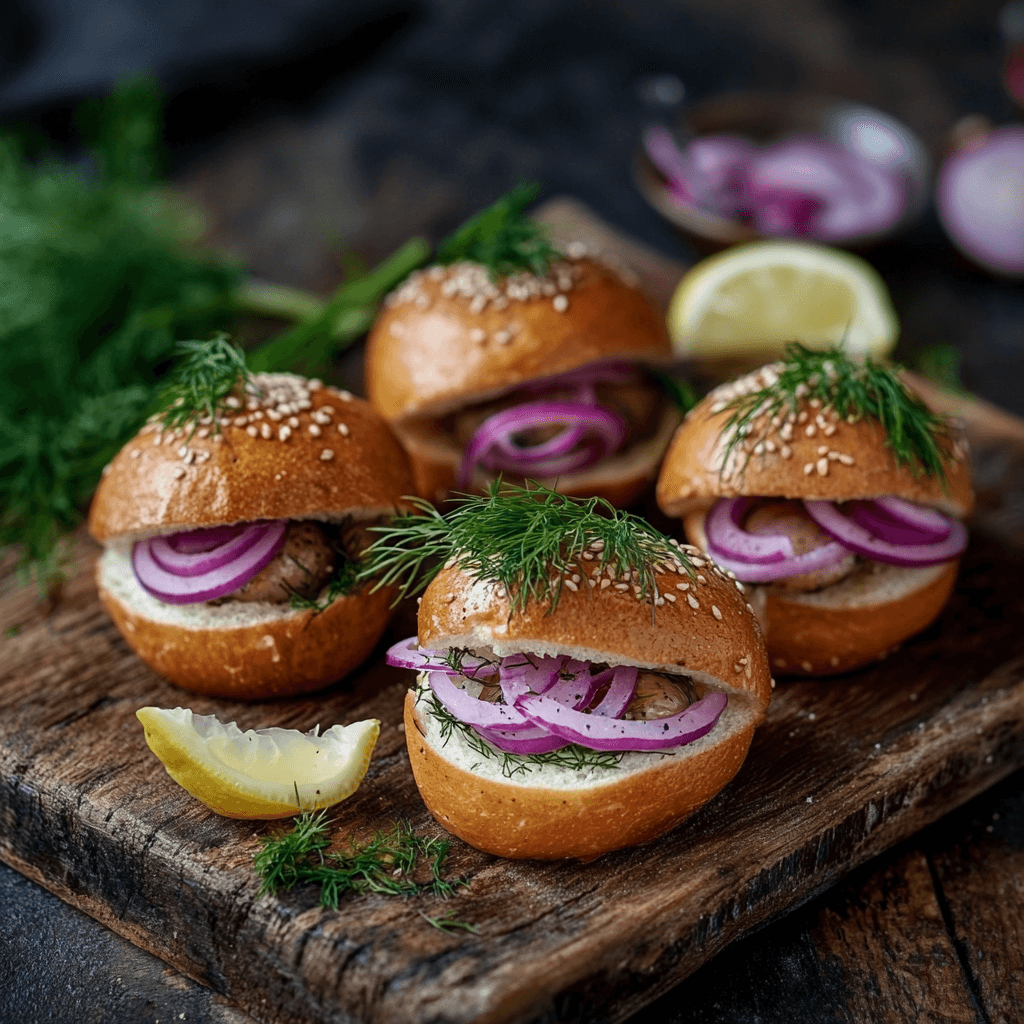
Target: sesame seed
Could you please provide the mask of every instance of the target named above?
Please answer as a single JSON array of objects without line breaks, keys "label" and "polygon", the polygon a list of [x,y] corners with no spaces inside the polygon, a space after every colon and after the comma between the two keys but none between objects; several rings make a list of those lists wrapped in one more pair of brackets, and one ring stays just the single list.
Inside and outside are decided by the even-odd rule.
[{"label": "sesame seed", "polygon": [[792,454],[792,450],[788,445],[783,445],[780,452],[783,458],[787,459],[791,458]]},{"label": "sesame seed", "polygon": [[810,475],[814,470],[814,463],[806,463],[803,470],[805,475]]},{"label": "sesame seed", "polygon": [[741,593],[743,593],[745,589],[743,584],[739,580],[734,580],[737,590]]},{"label": "sesame seed", "polygon": [[291,429],[288,425],[284,425],[280,427],[278,432],[278,436],[281,441],[287,441],[291,434]]},{"label": "sesame seed", "polygon": [[135,449],[130,452],[130,457],[134,459],[141,457],[141,450]]},{"label": "sesame seed", "polygon": [[701,574],[700,573],[696,574],[696,581],[702,584],[707,584],[707,579]]},{"label": "sesame seed", "polygon": [[320,427],[316,423],[312,423],[307,428],[310,435],[314,437],[319,437],[322,432]]},{"label": "sesame seed", "polygon": [[225,405],[229,408],[234,409],[240,408],[241,404],[238,398],[233,396],[229,396],[225,401]]},{"label": "sesame seed", "polygon": [[847,454],[843,453],[838,453],[838,459],[843,465],[850,466],[854,465],[855,461],[853,457]]},{"label": "sesame seed", "polygon": [[[340,390],[339,394],[343,401],[351,401],[353,397],[352,393],[346,390]],[[330,410],[333,412],[333,409]]]},{"label": "sesame seed", "polygon": [[178,449],[178,453],[179,457],[184,458],[187,454],[189,450],[187,446],[183,446]]},{"label": "sesame seed", "polygon": [[233,421],[234,426],[243,427],[248,424],[248,417],[243,415],[236,417]]},{"label": "sesame seed", "polygon": [[696,598],[691,594],[687,594],[687,600],[691,608],[695,609],[699,609],[700,605]]},{"label": "sesame seed", "polygon": [[824,428],[823,432],[826,436],[830,437],[836,433],[837,428],[833,425],[829,425]]},{"label": "sesame seed", "polygon": [[820,445],[817,450],[817,454],[820,456],[824,455],[829,451],[828,446],[824,445]]},{"label": "sesame seed", "polygon": [[348,437],[350,434],[350,430],[346,423],[339,423],[337,428],[339,433],[344,437]]},{"label": "sesame seed", "polygon": [[676,583],[676,589],[681,591],[685,591],[689,589],[689,583],[687,582]]},{"label": "sesame seed", "polygon": [[615,583],[615,589],[619,591],[624,592],[629,589],[629,584],[625,583]]},{"label": "sesame seed", "polygon": [[569,303],[567,297],[559,293],[552,301],[553,308],[558,312],[561,313],[565,312],[568,308]]},{"label": "sesame seed", "polygon": [[712,612],[715,618],[720,621],[723,619],[722,613],[716,605],[712,605]]},{"label": "sesame seed", "polygon": [[747,603],[746,606],[747,610],[752,614],[754,613],[754,609],[750,603]]},{"label": "sesame seed", "polygon": [[567,579],[563,581],[565,587],[569,589],[574,592],[578,592],[578,587],[576,583],[571,580]]},{"label": "sesame seed", "polygon": [[329,449],[323,449],[320,454],[320,461],[331,461],[334,457],[334,452]]},{"label": "sesame seed", "polygon": [[264,422],[260,427],[260,432],[261,436],[265,439],[270,439],[272,436],[272,429],[269,423]]},{"label": "sesame seed", "polygon": [[819,475],[824,476],[828,474],[829,463],[827,458],[819,458],[816,465],[817,471]]},{"label": "sesame seed", "polygon": [[664,596],[665,600],[675,604],[676,599],[676,595],[671,593],[666,593]]},{"label": "sesame seed", "polygon": [[833,667],[837,667],[841,661],[838,656],[833,655],[830,659],[830,665]]},{"label": "sesame seed", "polygon": [[300,422],[298,418],[292,415],[288,422],[289,426],[293,429],[298,429],[300,425]]},{"label": "sesame seed", "polygon": [[470,331],[469,336],[471,342],[478,344],[483,343],[486,339],[486,332],[480,328],[475,328]]},{"label": "sesame seed", "polygon": [[606,578],[601,580],[600,587],[602,590],[606,589],[611,586],[611,581]]},{"label": "sesame seed", "polygon": [[180,479],[186,475],[186,471],[183,467],[179,467],[175,470],[174,477],[176,479]]},{"label": "sesame seed", "polygon": [[813,670],[813,665],[808,661],[805,660],[801,662],[801,667],[804,671],[809,672]]},{"label": "sesame seed", "polygon": [[839,458],[839,453],[835,451],[829,451],[827,456],[830,461],[837,461]]},{"label": "sesame seed", "polygon": [[809,438],[814,437],[817,431],[816,425],[810,424],[805,428],[805,435]]}]

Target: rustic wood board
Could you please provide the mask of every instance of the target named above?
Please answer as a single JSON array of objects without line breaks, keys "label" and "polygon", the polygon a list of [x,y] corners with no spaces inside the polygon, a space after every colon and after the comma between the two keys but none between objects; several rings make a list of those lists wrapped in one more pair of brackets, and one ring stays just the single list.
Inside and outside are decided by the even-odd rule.
[{"label": "rustic wood board", "polygon": [[[99,607],[90,574],[97,550],[81,535],[62,600],[48,610],[13,585],[9,566],[0,600],[0,858],[264,1022],[619,1021],[673,985],[735,938],[832,884],[855,866],[942,815],[1024,763],[1024,545],[1020,501],[1024,451],[1013,430],[993,431],[981,405],[962,407],[976,452],[982,503],[954,598],[937,623],[882,664],[838,680],[782,683],[742,770],[728,789],[690,821],[653,844],[583,865],[506,862],[454,842],[451,869],[471,882],[451,901],[360,896],[323,911],[310,889],[259,900],[250,861],[271,826],[217,818],[173,784],[149,752],[134,713],[141,705],[188,706],[249,728],[272,724],[304,729],[373,716],[382,719],[381,738],[365,784],[336,814],[337,836],[364,836],[403,817],[426,835],[440,832],[418,799],[405,756],[400,710],[409,675],[382,665],[380,648],[357,676],[315,698],[246,706],[189,695],[160,680],[134,658]],[[479,931],[441,934],[423,919],[449,911]],[[384,643],[412,632],[411,608],[403,608]]]}]

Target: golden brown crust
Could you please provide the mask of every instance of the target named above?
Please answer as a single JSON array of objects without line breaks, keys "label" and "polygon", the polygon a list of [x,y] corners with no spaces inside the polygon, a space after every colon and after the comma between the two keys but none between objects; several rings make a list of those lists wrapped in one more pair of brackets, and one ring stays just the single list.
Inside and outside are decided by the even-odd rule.
[{"label": "golden brown crust", "polygon": [[443,827],[477,848],[502,857],[540,859],[578,858],[586,861],[609,851],[650,841],[683,821],[718,792],[736,775],[748,751],[755,724],[735,732],[720,743],[685,758],[666,758],[653,768],[631,774],[612,785],[585,789],[557,789],[516,785],[482,778],[452,763],[426,740],[412,690],[405,703],[405,730],[412,771],[426,806]]},{"label": "golden brown crust", "polygon": [[974,504],[965,444],[954,438],[945,465],[948,494],[939,478],[916,474],[906,464],[898,464],[886,444],[886,433],[877,421],[865,418],[851,424],[805,401],[798,410],[798,422],[770,429],[764,436],[756,429],[756,441],[765,441],[765,450],[748,454],[739,450],[722,472],[726,447],[721,435],[731,414],[719,389],[707,396],[687,417],[677,431],[664,460],[657,485],[657,504],[670,516],[682,516],[693,509],[706,508],[720,497],[745,496],[780,497],[837,501],[875,498],[889,493],[963,518],[969,514]]},{"label": "golden brown crust", "polygon": [[585,259],[556,264],[549,274],[551,289],[561,277],[570,286],[563,293],[489,301],[478,310],[470,296],[452,292],[452,282],[458,274],[477,274],[487,284],[485,268],[472,264],[458,264],[450,268],[429,268],[412,276],[381,313],[369,337],[366,357],[367,395],[375,408],[389,423],[423,415],[435,415],[512,389],[524,382],[557,375],[597,361],[622,359],[660,364],[670,358],[671,344],[663,316],[646,296],[603,265]]},{"label": "golden brown crust", "polygon": [[475,581],[457,566],[442,570],[423,593],[418,616],[418,639],[423,648],[490,647],[496,651],[561,649],[567,651],[585,649],[587,661],[667,665],[693,672],[704,672],[751,694],[762,709],[769,705],[772,683],[761,630],[744,593],[709,561],[697,557],[695,581],[684,572],[657,572],[658,593],[667,595],[665,603],[652,609],[650,602],[638,600],[630,585],[621,590],[613,583],[591,589],[584,578],[575,592],[564,584],[556,609],[531,598],[525,610],[510,616],[509,601],[495,585]]},{"label": "golden brown crust", "polygon": [[372,595],[367,589],[337,599],[323,611],[291,612],[283,605],[281,618],[269,622],[221,629],[189,629],[147,618],[128,606],[102,584],[98,574],[99,597],[129,645],[149,667],[172,682],[191,691],[217,697],[254,700],[314,692],[339,679],[359,665],[373,649],[390,617],[393,591],[383,588]]},{"label": "golden brown crust", "polygon": [[898,599],[862,606],[828,607],[803,602],[777,588],[764,587],[766,636],[772,668],[779,674],[821,676],[846,672],[887,656],[902,643],[931,624],[942,611],[954,588],[959,560],[942,565],[941,570],[923,586]]},{"label": "golden brown crust", "polygon": [[[329,387],[306,388],[304,380],[290,375],[257,375],[257,383],[263,381],[265,399],[254,408],[240,407],[222,418],[219,435],[206,423],[190,438],[190,430],[162,433],[156,423],[149,424],[119,452],[107,469],[92,502],[89,521],[90,531],[101,543],[119,536],[266,519],[293,518],[338,518],[356,509],[377,515],[395,507],[400,497],[414,491],[405,453],[391,431],[366,402]],[[309,409],[276,401],[272,395],[307,395]]]}]

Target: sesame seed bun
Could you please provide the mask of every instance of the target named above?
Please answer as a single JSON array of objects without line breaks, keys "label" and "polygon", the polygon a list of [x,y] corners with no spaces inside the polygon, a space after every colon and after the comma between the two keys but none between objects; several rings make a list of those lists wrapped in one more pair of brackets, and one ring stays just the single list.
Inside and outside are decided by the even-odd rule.
[{"label": "sesame seed bun", "polygon": [[343,392],[288,374],[255,375],[259,396],[235,398],[216,424],[200,421],[197,430],[162,431],[158,423],[150,423],[118,453],[104,474],[90,509],[89,530],[107,548],[96,569],[100,598],[129,645],[155,671],[186,689],[215,696],[256,699],[309,692],[345,676],[370,653],[390,619],[392,592],[362,590],[335,599],[320,612],[266,600],[170,605],[156,599],[138,583],[130,561],[134,543],[152,535],[260,520],[313,520],[328,524],[371,522],[392,514],[413,489],[407,458],[395,437],[367,403]]},{"label": "sesame seed bun", "polygon": [[[201,424],[197,430],[162,431],[158,422],[149,423],[117,454],[105,471],[90,508],[89,530],[99,542],[210,526],[269,519],[370,519],[392,511],[413,486],[405,454],[393,434],[367,402],[289,374],[255,375],[255,384],[265,389],[265,398],[247,403],[220,418],[219,424]],[[282,405],[295,412],[278,413]]]},{"label": "sesame seed bun", "polygon": [[[492,283],[484,266],[467,263],[425,269],[414,274],[389,299],[369,336],[366,353],[366,385],[370,403],[394,429],[411,456],[420,495],[438,501],[453,485],[463,448],[440,435],[435,420],[457,410],[494,399],[525,385],[599,362],[623,361],[663,366],[671,359],[671,344],[662,314],[646,295],[609,267],[590,259],[571,259],[555,263],[544,278],[523,274]],[[656,438],[614,456],[615,468],[604,474],[600,465],[559,483],[559,490],[569,493],[631,498],[653,479],[674,423],[663,419]]]},{"label": "sesame seed bun", "polygon": [[656,489],[658,505],[670,516],[680,517],[695,509],[707,508],[721,497],[751,496],[840,501],[895,495],[959,518],[969,515],[974,503],[965,442],[953,436],[945,452],[946,491],[938,477],[915,474],[912,468],[896,461],[886,443],[886,436],[879,422],[865,417],[851,424],[805,400],[797,409],[797,422],[754,432],[765,450],[748,453],[740,451],[726,461],[726,443],[722,436],[732,411],[725,406],[748,385],[761,387],[763,369],[714,391],[691,411],[676,432],[662,465]]},{"label": "sesame seed bun", "polygon": [[505,857],[588,860],[610,850],[646,842],[671,829],[721,790],[739,770],[756,727],[763,720],[773,686],[759,626],[737,584],[699,558],[698,580],[671,571],[657,572],[658,593],[675,597],[654,607],[627,588],[580,585],[575,591],[564,585],[555,609],[531,599],[524,612],[511,613],[507,596],[491,583],[476,581],[456,566],[442,571],[425,591],[419,610],[419,644],[434,649],[467,647],[499,657],[520,652],[567,656],[594,663],[632,665],[649,670],[690,676],[702,691],[721,690],[730,700],[715,728],[696,742],[672,749],[671,756],[656,752],[626,752],[616,769],[573,770],[550,765],[504,778],[497,760],[485,762],[455,729],[446,740],[422,693],[410,693],[406,703],[406,735],[414,776],[427,807],[444,827],[479,849]]}]

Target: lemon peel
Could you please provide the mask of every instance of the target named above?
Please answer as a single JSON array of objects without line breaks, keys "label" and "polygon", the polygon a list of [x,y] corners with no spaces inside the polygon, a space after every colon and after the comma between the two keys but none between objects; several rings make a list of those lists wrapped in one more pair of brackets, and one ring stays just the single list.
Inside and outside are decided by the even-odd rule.
[{"label": "lemon peel", "polygon": [[242,731],[234,722],[225,725],[214,716],[194,715],[190,709],[145,707],[135,713],[143,725],[147,744],[176,782],[213,811],[226,817],[248,819],[278,819],[328,807],[352,795],[365,777],[380,728],[379,720],[371,719],[344,726],[336,724],[320,735],[318,726],[306,734],[294,729],[272,728]]},{"label": "lemon peel", "polygon": [[699,262],[684,275],[673,294],[668,313],[668,324],[676,356],[694,361],[750,357],[759,363],[778,356],[787,343],[796,341],[819,351],[841,343],[849,355],[882,357],[891,353],[899,335],[899,323],[883,278],[863,259],[846,251],[812,243],[782,240],[753,242],[736,246]]}]

